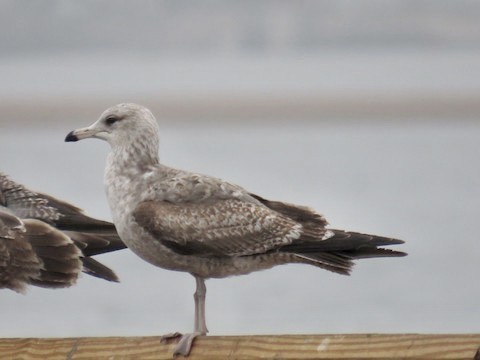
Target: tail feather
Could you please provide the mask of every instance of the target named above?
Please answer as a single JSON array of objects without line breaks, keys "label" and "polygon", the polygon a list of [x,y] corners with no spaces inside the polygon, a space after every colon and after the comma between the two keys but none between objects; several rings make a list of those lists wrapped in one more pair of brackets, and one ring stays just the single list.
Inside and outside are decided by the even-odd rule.
[{"label": "tail feather", "polygon": [[293,253],[304,261],[316,266],[341,274],[348,275],[351,271],[354,264],[353,260],[366,258],[385,257],[398,257],[405,256],[406,253],[380,247],[383,246],[395,245],[405,243],[401,240],[373,235],[351,232],[347,232],[340,230],[331,230],[333,234],[329,239],[323,240],[319,239],[311,241],[302,240],[283,247],[281,251]]},{"label": "tail feather", "polygon": [[302,263],[306,263],[318,267],[322,268],[329,271],[343,275],[349,275],[352,269],[354,264],[351,260],[343,260],[342,256],[338,256],[338,260],[334,258],[333,254],[324,253],[320,254],[310,254],[306,255],[302,254],[293,254]]},{"label": "tail feather", "polygon": [[31,279],[28,284],[44,288],[56,289],[69,287],[76,283],[76,279],[72,276],[70,277],[65,274],[58,274],[50,273],[46,275],[42,274],[40,278],[36,279]]},{"label": "tail feather", "polygon": [[405,243],[401,240],[391,238],[353,232],[348,232],[340,230],[330,230],[333,235],[327,239],[323,240],[320,239],[305,241],[300,240],[284,247],[283,249],[293,252],[298,251],[309,253],[310,252],[325,252],[348,251],[357,250],[361,248],[376,248],[379,246],[384,246],[395,245]]},{"label": "tail feather", "polygon": [[376,258],[379,257],[402,257],[408,255],[404,252],[390,249],[378,248],[371,249],[365,248],[361,249],[355,250],[351,252],[347,251],[343,252],[345,254],[350,256],[354,259]]},{"label": "tail feather", "polygon": [[24,235],[33,249],[36,255],[41,260],[41,269],[38,277],[30,279],[31,284],[44,287],[67,287],[73,285],[76,281],[82,269],[81,259],[82,255],[81,251],[76,247],[70,238],[55,228],[39,220],[31,219],[23,220],[27,231]]},{"label": "tail feather", "polygon": [[325,228],[328,224],[324,217],[313,210],[306,207],[280,202],[267,200],[255,194],[249,194],[254,198],[271,209],[297,222],[302,225],[302,232],[300,237],[292,243],[282,247],[279,251],[293,254],[301,262],[310,264],[338,273],[348,275],[353,267],[353,260],[357,259],[379,257],[393,257],[406,256],[404,252],[381,248],[385,246],[404,244],[404,241],[392,238]]},{"label": "tail feather", "polygon": [[34,278],[30,280],[30,284],[33,285],[46,288],[62,288],[69,287],[76,283],[78,277],[78,273],[55,272],[50,269],[48,270],[41,270],[39,278]]},{"label": "tail feather", "polygon": [[74,242],[82,251],[85,256],[92,256],[96,255],[110,252],[126,248],[126,246],[120,239],[117,233],[102,233],[90,232],[64,231],[65,234],[71,238]]},{"label": "tail feather", "polygon": [[119,282],[119,279],[115,273],[111,269],[99,262],[90,257],[82,257],[83,267],[83,272],[95,277],[114,282]]},{"label": "tail feather", "polygon": [[[38,277],[30,281],[34,285],[45,287],[67,287],[73,285],[82,271],[90,275],[110,281],[119,282],[118,278],[112,270],[92,258],[84,255],[91,255],[96,249],[100,249],[100,251],[110,244],[111,237],[106,234],[92,234],[80,233],[69,231],[62,232],[51,226],[38,220],[31,219],[27,219],[23,221],[28,231],[25,235],[42,264],[42,268]],[[93,249],[89,250],[90,245]]]}]

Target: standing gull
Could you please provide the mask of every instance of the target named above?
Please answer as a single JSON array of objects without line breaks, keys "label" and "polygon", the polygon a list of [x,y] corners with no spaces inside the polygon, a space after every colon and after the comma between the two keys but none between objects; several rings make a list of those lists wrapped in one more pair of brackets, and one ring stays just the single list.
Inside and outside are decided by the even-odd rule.
[{"label": "standing gull", "polygon": [[117,233],[113,224],[86,216],[81,210],[72,205],[45,194],[32,191],[17,183],[0,172],[0,288],[8,288],[22,293],[28,284],[50,288],[59,288],[73,285],[82,271],[90,275],[111,281],[119,280],[112,270],[95,260],[91,256],[125,248]]},{"label": "standing gull", "polygon": [[87,138],[105,139],[111,146],[104,177],[106,192],[113,219],[121,238],[130,249],[143,259],[162,268],[191,273],[196,280],[194,333],[182,335],[174,354],[188,355],[193,339],[208,332],[205,319],[205,279],[240,275],[289,263],[309,264],[341,274],[349,274],[355,258],[402,256],[406,253],[380,248],[379,246],[402,244],[402,240],[325,228],[327,223],[323,216],[306,207],[268,200],[253,194],[238,186],[213,177],[189,172],[165,166],[159,162],[159,131],[156,119],[148,109],[136,104],[120,104],[107,109],[92,126],[71,131],[64,141],[76,141]]}]

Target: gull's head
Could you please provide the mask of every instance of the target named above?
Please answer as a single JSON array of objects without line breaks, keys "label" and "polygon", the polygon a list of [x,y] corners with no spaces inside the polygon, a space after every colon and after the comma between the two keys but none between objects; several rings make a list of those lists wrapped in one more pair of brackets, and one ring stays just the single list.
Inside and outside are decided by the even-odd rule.
[{"label": "gull's head", "polygon": [[131,103],[123,103],[114,106],[104,111],[97,121],[88,127],[77,129],[72,131],[66,136],[65,141],[68,142],[76,141],[88,138],[95,138],[105,140],[113,147],[120,145],[132,144],[144,142],[158,144],[158,125],[156,120],[152,113],[146,107]]}]

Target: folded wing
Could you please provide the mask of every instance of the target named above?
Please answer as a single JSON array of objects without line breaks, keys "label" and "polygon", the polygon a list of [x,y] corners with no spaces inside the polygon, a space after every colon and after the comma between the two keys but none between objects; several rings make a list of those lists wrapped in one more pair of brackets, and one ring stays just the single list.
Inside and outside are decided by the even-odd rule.
[{"label": "folded wing", "polygon": [[163,201],[147,201],[139,204],[133,214],[137,223],[165,245],[182,254],[229,256],[243,256],[264,253],[288,244],[300,236],[301,225],[292,220],[265,207],[235,199],[215,200],[198,203],[187,203],[175,204]]}]

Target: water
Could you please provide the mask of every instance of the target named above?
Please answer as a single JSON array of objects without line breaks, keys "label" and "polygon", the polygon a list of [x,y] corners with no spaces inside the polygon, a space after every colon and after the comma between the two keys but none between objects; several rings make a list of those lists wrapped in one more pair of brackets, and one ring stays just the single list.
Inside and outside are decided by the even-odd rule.
[{"label": "water", "polygon": [[[187,122],[163,124],[162,129],[161,157],[166,164],[217,176],[238,184],[265,197],[311,206],[326,215],[333,227],[397,237],[408,241],[401,249],[410,253],[407,258],[360,260],[351,277],[344,277],[308,266],[289,265],[245,276],[207,282],[207,323],[212,334],[350,333],[355,332],[478,332],[480,321],[478,306],[480,287],[477,280],[480,251],[478,244],[478,217],[480,213],[480,125],[473,122],[454,122],[439,124],[419,121],[404,123],[400,120],[382,123],[337,122],[307,123],[284,122],[274,126],[272,122],[215,124]],[[122,281],[119,285],[83,276],[75,287],[65,290],[30,289],[25,296],[5,290],[0,294],[0,337],[57,336],[157,335],[177,330],[186,331],[193,327],[193,300],[194,282],[190,275],[154,268],[127,250],[98,257],[101,261],[115,269]],[[0,130],[0,169],[28,186],[72,202],[86,210],[90,215],[110,219],[102,184],[104,162],[108,147],[104,142],[90,140],[72,144],[62,143],[74,120],[66,124],[58,123],[46,128],[37,123],[29,127],[8,127]],[[88,124],[79,120],[78,127]]]},{"label": "water", "polygon": [[54,53],[42,56],[28,57],[24,56],[0,57],[0,99],[32,102],[47,98],[60,98],[73,103],[79,99],[110,97],[122,101],[131,101],[150,96],[156,99],[227,99],[238,98],[262,99],[291,97],[357,99],[369,98],[373,101],[387,97],[401,98],[428,98],[438,96],[444,99],[461,99],[465,96],[477,96],[480,89],[480,50],[427,50],[420,48],[413,48],[406,51],[382,49],[331,51],[285,55],[276,54],[252,56],[243,54],[196,56],[168,56],[162,53],[90,52]]}]

